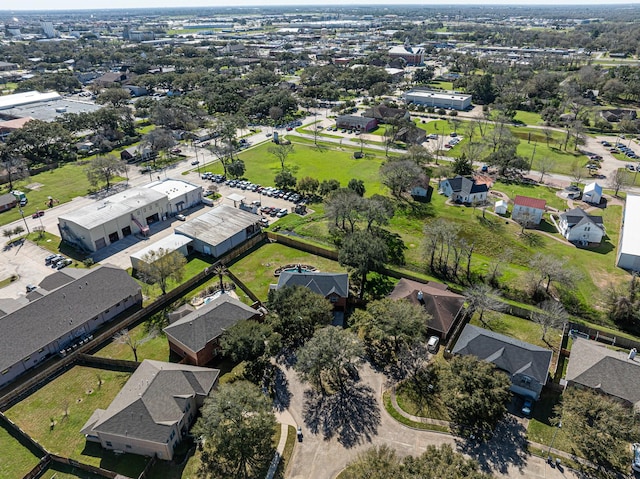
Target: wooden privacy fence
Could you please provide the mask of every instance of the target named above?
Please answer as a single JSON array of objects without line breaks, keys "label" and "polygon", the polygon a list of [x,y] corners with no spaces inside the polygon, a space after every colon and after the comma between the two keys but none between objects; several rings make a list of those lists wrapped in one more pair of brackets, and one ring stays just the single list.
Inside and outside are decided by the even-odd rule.
[{"label": "wooden privacy fence", "polygon": [[606,332],[596,328],[573,322],[568,322],[568,331],[571,335],[571,331],[580,336],[583,335],[588,336],[589,339],[604,343],[610,345],[630,350],[634,348],[640,352],[640,342],[628,338],[616,336],[610,332]]}]

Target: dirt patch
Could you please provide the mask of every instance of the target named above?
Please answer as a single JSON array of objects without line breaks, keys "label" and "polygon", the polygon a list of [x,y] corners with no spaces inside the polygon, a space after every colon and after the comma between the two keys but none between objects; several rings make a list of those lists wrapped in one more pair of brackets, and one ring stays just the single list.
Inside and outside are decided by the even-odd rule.
[{"label": "dirt patch", "polygon": [[41,183],[32,183],[26,186],[29,190],[37,190],[43,187],[45,185]]}]

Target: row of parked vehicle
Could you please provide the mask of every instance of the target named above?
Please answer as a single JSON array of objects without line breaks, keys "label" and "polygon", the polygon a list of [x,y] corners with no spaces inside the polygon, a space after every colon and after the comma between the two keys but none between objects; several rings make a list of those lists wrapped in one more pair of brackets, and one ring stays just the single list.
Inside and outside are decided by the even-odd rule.
[{"label": "row of parked vehicle", "polygon": [[278,198],[290,201],[296,203],[296,204],[305,202],[305,199],[300,194],[290,191],[286,191],[273,187],[264,187],[260,185],[254,184],[248,181],[228,180],[224,182],[226,185],[234,188],[238,188],[242,190],[256,192],[269,197]]},{"label": "row of parked vehicle", "polygon": [[47,265],[54,269],[60,270],[69,265],[72,264],[73,261],[59,254],[53,254],[45,257],[45,265]]},{"label": "row of parked vehicle", "polygon": [[269,216],[274,217],[280,218],[285,216],[288,214],[288,210],[285,208],[281,208],[266,206],[264,206],[260,208],[261,213]]}]

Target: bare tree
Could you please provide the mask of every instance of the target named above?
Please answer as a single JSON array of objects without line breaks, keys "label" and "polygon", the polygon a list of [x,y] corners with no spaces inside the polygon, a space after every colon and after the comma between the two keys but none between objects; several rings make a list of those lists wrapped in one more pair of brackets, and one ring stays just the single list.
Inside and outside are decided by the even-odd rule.
[{"label": "bare tree", "polygon": [[546,336],[549,329],[559,327],[568,320],[568,314],[563,306],[559,301],[553,300],[545,300],[539,306],[540,310],[531,313],[531,320],[538,324],[541,328],[542,332],[541,340],[547,342]]},{"label": "bare tree", "polygon": [[555,162],[552,158],[548,157],[542,157],[538,162],[538,170],[540,173],[540,177],[539,182],[542,183],[545,175],[554,168]]},{"label": "bare tree", "polygon": [[294,148],[292,143],[287,144],[280,142],[279,144],[270,146],[268,149],[268,152],[279,160],[281,164],[282,171],[286,170],[285,169],[285,164],[287,157],[293,152]]},{"label": "bare tree", "polygon": [[583,170],[579,163],[575,160],[572,165],[571,176],[572,180],[578,185],[583,177]]},{"label": "bare tree", "polygon": [[609,178],[609,187],[614,189],[614,196],[617,197],[620,190],[624,190],[628,184],[628,175],[626,171],[621,169],[616,169],[613,174]]},{"label": "bare tree", "polygon": [[488,268],[488,283],[496,288],[498,284],[498,279],[502,276],[503,272],[503,267],[510,262],[513,256],[513,250],[509,248],[503,249],[498,257],[493,259]]},{"label": "bare tree", "polygon": [[115,176],[126,172],[127,168],[127,163],[119,159],[114,155],[107,155],[103,156],[98,156],[89,163],[85,170],[87,178],[92,186],[96,186],[101,182],[106,183],[106,189],[109,190],[111,181]]},{"label": "bare tree", "polygon": [[572,285],[575,281],[577,272],[569,267],[566,260],[540,253],[536,253],[531,259],[529,263],[532,275],[534,293],[542,288],[545,281],[544,292],[548,294],[550,287],[553,282],[557,282],[567,286]]},{"label": "bare tree", "polygon": [[135,339],[130,333],[127,329],[123,329],[114,335],[113,338],[114,342],[128,346],[131,350],[134,356],[134,361],[138,362],[138,354],[137,356],[138,347],[145,341],[142,339]]},{"label": "bare tree", "polygon": [[543,128],[543,133],[545,137],[547,147],[549,147],[550,142],[553,138],[553,130],[550,128]]},{"label": "bare tree", "polygon": [[468,310],[473,313],[475,312],[479,312],[479,320],[483,325],[488,326],[484,319],[484,313],[489,310],[498,311],[496,312],[504,311],[506,306],[500,299],[500,295],[499,291],[484,283],[479,283],[467,288],[463,293],[466,299]]},{"label": "bare tree", "polygon": [[157,283],[162,290],[162,294],[166,294],[169,279],[176,281],[181,281],[186,263],[184,255],[177,251],[172,251],[162,248],[148,252],[142,257],[138,267],[138,275],[146,282],[153,284]]}]

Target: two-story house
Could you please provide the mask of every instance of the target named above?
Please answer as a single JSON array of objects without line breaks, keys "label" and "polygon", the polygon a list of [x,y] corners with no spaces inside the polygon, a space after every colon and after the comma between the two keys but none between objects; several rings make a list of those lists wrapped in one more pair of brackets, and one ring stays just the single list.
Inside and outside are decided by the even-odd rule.
[{"label": "two-story house", "polygon": [[558,225],[560,232],[568,241],[583,244],[600,244],[605,233],[605,230],[602,217],[589,215],[583,210],[579,208],[575,208],[559,215],[560,220]]}]

